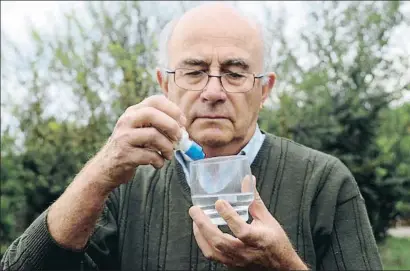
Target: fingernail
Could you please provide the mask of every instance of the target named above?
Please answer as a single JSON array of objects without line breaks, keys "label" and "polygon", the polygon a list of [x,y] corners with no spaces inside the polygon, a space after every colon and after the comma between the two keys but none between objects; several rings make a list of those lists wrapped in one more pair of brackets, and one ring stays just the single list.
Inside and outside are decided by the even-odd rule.
[{"label": "fingernail", "polygon": [[189,214],[192,219],[195,220],[196,215],[197,217],[198,211],[198,207],[196,206],[192,206],[189,210]]},{"label": "fingernail", "polygon": [[216,205],[219,205],[219,211],[225,211],[228,207],[228,205],[226,201],[224,200],[218,200],[219,203]]}]

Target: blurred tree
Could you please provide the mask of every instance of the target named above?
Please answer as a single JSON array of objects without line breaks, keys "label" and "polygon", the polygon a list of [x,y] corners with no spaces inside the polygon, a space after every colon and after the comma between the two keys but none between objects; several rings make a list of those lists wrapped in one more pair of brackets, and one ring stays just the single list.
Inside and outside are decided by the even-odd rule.
[{"label": "blurred tree", "polygon": [[[56,29],[51,36],[32,28],[33,56],[22,55],[19,49],[9,42],[7,48],[14,48],[13,60],[2,54],[2,68],[4,57],[9,63],[9,75],[16,77],[21,87],[27,91],[26,95],[20,93],[23,103],[19,105],[7,105],[18,120],[19,132],[23,137],[21,148],[17,148],[14,135],[6,131],[2,136],[1,193],[2,209],[1,224],[1,252],[43,211],[59,196],[88,159],[95,154],[109,136],[116,121],[127,107],[139,102],[147,96],[156,92],[152,74],[155,67],[155,32],[161,25],[161,21],[150,22],[150,17],[143,12],[139,2],[119,2],[111,3],[102,1],[98,2],[88,2],[85,14],[67,13],[64,19],[65,27]],[[66,112],[58,108],[51,112],[50,107],[59,101],[55,97],[74,101],[74,110]],[[2,81],[12,79],[2,72]]]},{"label": "blurred tree", "polygon": [[18,181],[18,175],[23,169],[22,163],[18,156],[14,155],[13,147],[15,146],[15,137],[9,134],[11,133],[7,130],[3,132],[1,140],[1,169],[0,173],[1,179],[1,201],[0,231],[0,241],[1,239],[0,248],[2,254],[14,237],[17,236],[22,230],[17,226],[24,224],[19,218],[21,217],[21,211],[23,210],[24,194],[23,188]]},{"label": "blurred tree", "polygon": [[[382,189],[380,193],[388,192],[392,190],[396,192],[385,195],[392,203],[382,202],[379,204],[393,204],[392,208],[398,210],[392,214],[399,214],[399,220],[407,220],[403,223],[410,223],[410,184],[409,180],[410,172],[410,104],[406,103],[391,110],[383,110],[381,117],[381,125],[379,130],[378,128],[377,144],[382,154],[376,173],[380,180],[384,180],[384,183],[380,182],[379,184],[389,186],[390,189]],[[403,185],[396,185],[398,183]]]},{"label": "blurred tree", "polygon": [[[156,35],[168,18],[156,13],[158,3],[140,2],[89,2],[85,13],[68,13],[62,21],[66,24],[49,35],[32,29],[33,55],[25,55],[16,47],[13,54],[4,52],[2,34],[2,95],[4,82],[13,79],[3,75],[3,67],[8,69],[8,74],[18,78],[18,87],[28,92],[20,98],[21,103],[13,107],[13,116],[19,121],[18,133],[6,130],[2,133],[1,152],[1,253],[17,235],[21,233],[33,219],[58,197],[86,161],[96,152],[109,136],[112,128],[119,115],[129,106],[156,92],[156,85],[152,76],[155,66]],[[278,85],[275,90],[279,91],[280,107],[276,109],[267,108],[261,113],[260,124],[262,128],[332,154],[342,159],[353,170],[368,205],[370,217],[378,237],[383,235],[388,219],[394,217],[399,198],[405,203],[404,187],[409,175],[409,141],[404,138],[409,119],[402,116],[409,113],[408,106],[391,111],[388,106],[405,84],[400,77],[407,68],[403,60],[386,59],[386,50],[392,29],[400,23],[399,2],[346,3],[318,3],[300,43],[293,47],[287,42],[283,32],[285,20],[279,17],[278,22],[269,9],[264,9],[272,37],[273,70],[278,74]],[[57,102],[56,98],[63,99],[62,108],[52,108]],[[151,16],[144,6],[149,4],[155,15]],[[68,110],[66,105],[74,100],[74,108]],[[175,8],[184,9],[193,3],[185,4]],[[302,60],[310,65],[301,65]],[[301,48],[307,52],[298,53]]]},{"label": "blurred tree", "polygon": [[[409,82],[405,75],[409,70],[408,56],[404,55],[391,56],[388,51],[390,38],[395,27],[403,23],[403,15],[399,12],[400,2],[332,2],[313,4],[312,11],[309,16],[310,21],[302,32],[301,42],[294,46],[288,43],[283,32],[277,34],[282,43],[274,69],[283,83],[279,87],[280,107],[276,110],[265,109],[260,118],[260,123],[263,128],[338,157],[352,170],[365,200],[377,240],[383,239],[390,222],[397,216],[396,202],[408,195],[410,179],[409,169],[410,147],[402,138],[408,130],[408,118],[400,115],[408,109],[403,107],[396,112],[389,109],[391,102],[400,98],[405,89],[409,90]],[[401,125],[399,129],[393,124],[382,125],[397,117]],[[279,20],[276,26],[276,32],[283,28],[283,21]],[[310,65],[302,65],[302,61]],[[386,114],[382,118],[382,111]]]}]

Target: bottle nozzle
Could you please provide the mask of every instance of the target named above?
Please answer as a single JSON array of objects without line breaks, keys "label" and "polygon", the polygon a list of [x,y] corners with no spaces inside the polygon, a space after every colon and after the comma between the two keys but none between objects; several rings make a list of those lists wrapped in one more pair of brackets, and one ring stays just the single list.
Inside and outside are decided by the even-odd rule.
[{"label": "bottle nozzle", "polygon": [[181,150],[183,152],[189,157],[193,160],[205,159],[205,155],[201,146],[195,142],[189,139],[189,135],[185,129],[181,129],[182,135],[182,137],[177,146],[177,149]]}]

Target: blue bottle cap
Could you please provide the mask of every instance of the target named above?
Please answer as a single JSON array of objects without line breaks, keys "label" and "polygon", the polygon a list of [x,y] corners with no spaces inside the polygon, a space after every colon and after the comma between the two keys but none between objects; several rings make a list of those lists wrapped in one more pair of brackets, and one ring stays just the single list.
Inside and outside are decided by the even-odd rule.
[{"label": "blue bottle cap", "polygon": [[188,150],[184,153],[188,156],[193,160],[195,161],[196,160],[204,159],[205,157],[205,155],[202,150],[202,147],[197,144],[198,143],[192,142],[192,144]]}]

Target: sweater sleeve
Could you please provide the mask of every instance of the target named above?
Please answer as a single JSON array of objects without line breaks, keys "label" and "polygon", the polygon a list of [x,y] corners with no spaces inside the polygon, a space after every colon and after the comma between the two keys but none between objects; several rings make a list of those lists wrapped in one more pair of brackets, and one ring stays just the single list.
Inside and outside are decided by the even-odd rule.
[{"label": "sweater sleeve", "polygon": [[117,204],[115,195],[112,193],[106,203],[101,216],[96,225],[94,232],[88,241],[86,247],[82,250],[76,251],[62,247],[54,240],[49,231],[47,225],[47,221],[48,209],[38,216],[26,230],[23,234],[13,241],[6,251],[0,263],[0,270],[10,271],[15,270],[82,270],[84,269],[91,270],[97,269],[102,270],[119,268],[115,260],[116,242],[112,242],[115,237],[117,230],[116,216],[115,213]]},{"label": "sweater sleeve", "polygon": [[338,159],[333,166],[325,183],[319,197],[326,202],[326,209],[322,210],[320,215],[322,223],[317,232],[321,232],[322,236],[316,239],[317,257],[317,270],[382,270],[382,266],[376,242],[374,237],[364,201],[357,184],[353,176],[346,166]]}]

